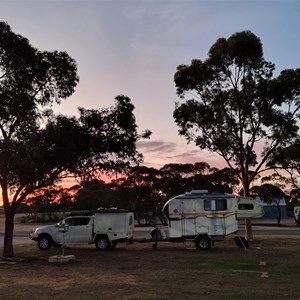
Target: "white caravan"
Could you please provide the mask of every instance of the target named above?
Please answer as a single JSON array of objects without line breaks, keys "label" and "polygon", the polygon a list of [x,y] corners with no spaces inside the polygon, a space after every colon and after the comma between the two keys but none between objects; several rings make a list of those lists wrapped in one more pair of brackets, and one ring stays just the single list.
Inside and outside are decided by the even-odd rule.
[{"label": "white caravan", "polygon": [[168,241],[181,241],[190,240],[194,242],[199,249],[209,249],[213,241],[223,240],[225,236],[234,233],[238,231],[238,225],[237,220],[241,218],[258,218],[263,216],[264,212],[262,207],[252,198],[240,197],[225,193],[210,193],[206,190],[194,190],[194,191],[176,196],[167,201],[163,208],[164,214],[168,220],[168,228],[169,232],[168,237]]}]

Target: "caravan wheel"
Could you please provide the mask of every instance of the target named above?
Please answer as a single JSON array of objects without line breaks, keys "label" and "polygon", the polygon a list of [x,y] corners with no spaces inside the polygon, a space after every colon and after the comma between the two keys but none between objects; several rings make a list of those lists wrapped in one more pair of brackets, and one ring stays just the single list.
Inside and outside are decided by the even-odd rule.
[{"label": "caravan wheel", "polygon": [[195,242],[198,249],[203,250],[207,250],[211,248],[211,239],[207,236],[199,236],[196,240],[196,242]]}]

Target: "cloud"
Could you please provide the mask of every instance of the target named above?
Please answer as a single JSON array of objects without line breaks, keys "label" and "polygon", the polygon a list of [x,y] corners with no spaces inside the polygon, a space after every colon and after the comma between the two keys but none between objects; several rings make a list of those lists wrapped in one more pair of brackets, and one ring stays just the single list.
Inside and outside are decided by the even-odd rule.
[{"label": "cloud", "polygon": [[173,163],[180,163],[184,164],[186,163],[207,162],[211,167],[222,168],[226,166],[223,159],[217,155],[209,152],[198,149],[197,147],[191,144],[180,144],[172,142],[161,140],[153,140],[151,141],[140,141],[137,146],[138,150],[144,155],[144,165],[149,167],[160,168],[166,164]]},{"label": "cloud", "polygon": [[157,153],[164,152],[169,153],[175,151],[177,151],[176,150],[178,146],[176,143],[172,142],[167,142],[160,140],[156,140],[151,141],[140,141],[137,146],[139,151],[146,153]]}]

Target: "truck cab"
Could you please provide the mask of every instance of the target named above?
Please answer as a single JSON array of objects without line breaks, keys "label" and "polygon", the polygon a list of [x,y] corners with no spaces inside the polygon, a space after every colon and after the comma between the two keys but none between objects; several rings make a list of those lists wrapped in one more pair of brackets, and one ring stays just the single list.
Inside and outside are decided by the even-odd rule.
[{"label": "truck cab", "polygon": [[59,240],[61,243],[63,238],[65,243],[71,244],[82,243],[88,243],[92,240],[93,236],[92,236],[94,220],[94,216],[77,216],[75,217],[69,217],[60,222],[55,226],[59,226],[58,227],[63,225],[68,227],[68,230],[62,234],[57,234],[57,236],[56,240]]}]

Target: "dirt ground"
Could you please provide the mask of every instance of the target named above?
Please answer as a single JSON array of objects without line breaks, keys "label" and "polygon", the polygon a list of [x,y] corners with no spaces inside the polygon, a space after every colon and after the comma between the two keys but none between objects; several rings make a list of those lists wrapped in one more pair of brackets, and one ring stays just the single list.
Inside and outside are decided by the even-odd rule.
[{"label": "dirt ground", "polygon": [[298,285],[300,278],[300,237],[296,236],[285,237],[267,236],[255,237],[248,250],[237,247],[232,237],[228,237],[225,241],[216,243],[214,247],[207,251],[196,250],[188,245],[165,242],[160,243],[157,249],[153,251],[151,243],[122,244],[109,251],[97,251],[94,245],[65,247],[65,255],[75,255],[76,260],[66,263],[48,263],[49,256],[62,255],[62,249],[52,248],[47,251],[40,251],[35,243],[15,246],[16,259],[12,260],[6,260],[0,257],[0,299],[34,300],[61,299],[83,300],[88,299],[156,300],[161,299],[275,299],[300,299]]}]

